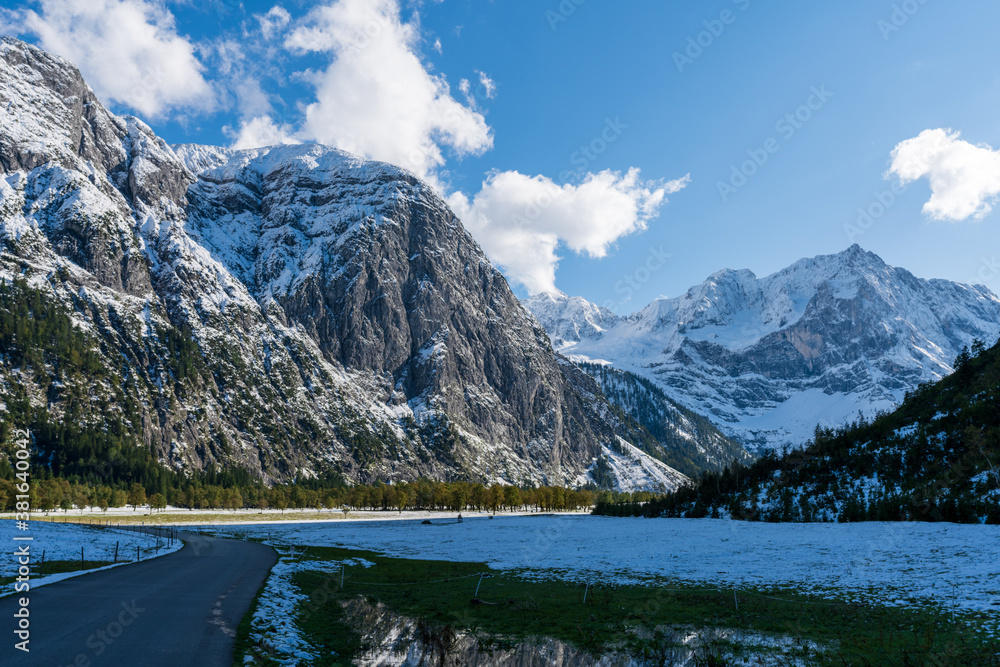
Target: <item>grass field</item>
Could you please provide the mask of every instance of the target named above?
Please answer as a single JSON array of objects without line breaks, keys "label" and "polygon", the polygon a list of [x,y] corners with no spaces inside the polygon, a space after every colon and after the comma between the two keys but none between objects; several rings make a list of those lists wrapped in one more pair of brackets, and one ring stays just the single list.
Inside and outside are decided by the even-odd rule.
[{"label": "grass field", "polygon": [[343,511],[292,510],[285,513],[249,511],[225,512],[210,512],[178,510],[151,513],[144,511],[129,513],[66,515],[56,513],[32,516],[34,521],[88,525],[140,525],[219,524],[253,522],[258,523],[285,521],[293,521],[300,522],[322,520],[341,520],[345,518]]},{"label": "grass field", "polygon": [[[667,580],[655,585],[626,585],[593,588],[547,577],[540,571],[498,572],[481,563],[401,559],[366,551],[310,547],[305,561],[339,561],[362,558],[375,564],[369,568],[348,568],[341,589],[339,573],[311,571],[305,562],[293,581],[306,598],[298,608],[298,625],[317,655],[316,665],[342,665],[372,649],[362,623],[347,612],[360,600],[382,604],[398,616],[413,620],[422,639],[447,653],[457,636],[474,636],[480,651],[507,650],[521,642],[552,638],[599,656],[611,650],[648,659],[650,664],[660,664],[678,646],[670,628],[738,630],[746,636],[777,639],[753,650],[770,656],[776,664],[909,666],[914,665],[998,665],[998,648],[976,629],[982,614],[950,615],[946,610],[871,606],[809,596],[793,590],[714,589]],[[705,644],[696,657],[701,665],[726,664],[749,653],[734,634]],[[240,665],[245,652],[254,648],[247,623],[240,630],[236,656]],[[491,574],[480,583],[479,574]]]},{"label": "grass field", "polygon": [[[32,563],[30,568],[31,572],[31,578],[34,579],[54,574],[59,574],[99,568],[113,564],[109,561],[97,560],[87,560],[83,561],[78,560],[56,560],[38,563]],[[6,585],[15,581],[16,577],[8,576],[0,577],[0,585]]]},{"label": "grass field", "polygon": [[[405,510],[401,512],[390,510],[385,511],[329,509],[291,509],[287,511],[243,509],[234,511],[226,510],[191,510],[174,508],[151,512],[147,509],[141,508],[135,512],[118,510],[107,513],[77,511],[66,513],[55,510],[49,513],[36,513],[31,516],[33,521],[87,525],[169,525],[190,524],[213,525],[260,523],[296,523],[346,521],[436,519],[455,516],[455,512],[443,510]],[[514,516],[532,513],[524,512],[498,512],[498,516]],[[487,516],[489,512],[467,512],[466,517]],[[0,514],[0,520],[11,518],[10,514]],[[572,515],[580,515],[584,512],[566,512]]]}]

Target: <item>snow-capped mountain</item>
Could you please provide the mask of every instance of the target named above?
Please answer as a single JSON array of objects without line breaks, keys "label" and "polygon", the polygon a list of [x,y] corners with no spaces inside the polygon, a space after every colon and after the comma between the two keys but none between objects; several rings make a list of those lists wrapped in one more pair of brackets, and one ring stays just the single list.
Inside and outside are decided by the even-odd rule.
[{"label": "snow-capped mountain", "polygon": [[643,507],[646,516],[707,516],[769,521],[920,521],[1000,524],[1000,471],[995,464],[1000,456],[1000,394],[1000,342],[991,348],[976,345],[957,359],[954,373],[935,383],[927,383],[907,395],[900,407],[871,421],[855,420],[849,426],[818,431],[816,439],[805,451],[791,451],[780,457],[763,458],[724,481],[706,476],[696,487]]},{"label": "snow-capped mountain", "polygon": [[537,294],[525,302],[531,312],[546,326],[546,330],[555,347],[561,348],[570,343],[585,339],[596,338],[619,323],[620,318],[612,310],[592,303],[581,297],[570,297],[561,292]]},{"label": "snow-capped mountain", "polygon": [[615,486],[673,488],[687,478],[635,448],[597,416],[604,396],[582,396],[569,382],[544,333],[439,196],[404,170],[314,144],[243,151],[197,146],[170,147],[139,119],[114,116],[103,107],[72,64],[15,39],[0,41],[0,280],[9,284],[15,276],[63,307],[101,356],[102,372],[90,378],[71,377],[52,364],[39,373],[0,359],[0,385],[24,398],[24,415],[47,425],[72,417],[97,443],[110,436],[149,448],[162,463],[181,469],[240,468],[270,481],[333,472],[355,479],[455,478],[575,484],[592,480],[590,471],[615,457]]},{"label": "snow-capped mountain", "polygon": [[879,257],[855,245],[840,254],[805,259],[762,279],[747,270],[722,270],[677,298],[660,298],[628,317],[602,319],[601,331],[591,326],[590,308],[562,295],[539,295],[525,301],[563,353],[574,359],[604,362],[651,379],[674,401],[714,420],[721,429],[753,449],[801,445],[811,437],[816,425],[835,426],[862,413],[890,409],[902,399],[906,391],[949,374],[958,352],[978,338],[990,344],[1000,333],[1000,299],[985,287],[916,278],[906,270],[887,266]]}]

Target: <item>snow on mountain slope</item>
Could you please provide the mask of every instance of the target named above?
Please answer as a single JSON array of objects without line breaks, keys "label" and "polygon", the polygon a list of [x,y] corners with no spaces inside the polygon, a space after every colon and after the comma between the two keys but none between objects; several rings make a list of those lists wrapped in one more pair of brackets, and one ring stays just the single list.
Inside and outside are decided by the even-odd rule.
[{"label": "snow on mountain slope", "polygon": [[[855,245],[840,254],[804,259],[762,280],[749,271],[722,270],[676,299],[659,299],[603,331],[593,331],[565,318],[578,318],[587,308],[561,309],[551,304],[534,312],[562,352],[579,360],[601,360],[656,381],[669,397],[693,411],[709,416],[726,432],[752,448],[796,446],[810,438],[817,423],[836,426],[858,414],[892,408],[908,389],[951,373],[954,357],[977,337],[991,343],[1000,335],[1000,299],[984,287],[916,278],[905,270],[888,266],[877,256]],[[579,330],[580,335],[566,339],[565,333]],[[534,310],[539,299],[526,302]],[[552,297],[557,305],[566,298]]]},{"label": "snow on mountain slope", "polygon": [[690,479],[669,466],[649,456],[623,439],[619,439],[618,448],[604,446],[603,454],[615,480],[615,490],[629,492],[647,490],[655,490],[661,492],[671,492],[682,486],[690,483]]},{"label": "snow on mountain slope", "polygon": [[571,342],[600,335],[617,324],[620,318],[607,308],[593,304],[580,297],[570,297],[560,292],[555,294],[549,293],[540,293],[526,300],[524,305],[542,322],[553,323],[554,329],[547,332],[557,348],[563,346],[567,341]]},{"label": "snow on mountain slope", "polygon": [[[108,433],[126,433],[163,463],[182,470],[238,467],[269,481],[329,473],[362,480],[426,477],[557,484],[578,480],[618,437],[568,382],[544,333],[439,196],[408,172],[318,145],[285,146],[245,151],[188,145],[171,148],[140,120],[108,113],[71,63],[9,37],[0,41],[0,280],[22,279],[61,305],[102,356],[103,377],[94,381],[62,378],[54,366],[29,378],[0,357],[0,386],[21,388],[32,409],[57,423],[74,406],[70,394],[89,395],[92,409],[79,418],[99,442]],[[644,477],[620,483],[644,484]]]},{"label": "snow on mountain slope", "polygon": [[706,418],[682,407],[672,400],[651,380],[606,364],[593,364],[577,360],[577,366],[594,379],[609,402],[645,428],[657,445],[658,458],[686,475],[696,477],[705,471],[723,471],[735,461],[748,465],[754,458],[738,443],[726,437]]}]

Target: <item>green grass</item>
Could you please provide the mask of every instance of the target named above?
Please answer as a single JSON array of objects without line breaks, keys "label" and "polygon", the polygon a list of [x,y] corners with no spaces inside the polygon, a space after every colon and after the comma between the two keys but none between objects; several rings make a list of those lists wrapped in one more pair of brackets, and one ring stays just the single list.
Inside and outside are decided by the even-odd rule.
[{"label": "green grass", "polygon": [[248,610],[244,615],[236,629],[236,636],[232,655],[233,661],[233,667],[242,667],[244,663],[244,656],[249,654],[255,656],[257,660],[254,664],[270,667],[282,665],[277,658],[272,656],[269,648],[257,642],[250,637],[252,620],[258,606],[260,597],[266,586],[266,579],[257,592]]},{"label": "green grass", "polygon": [[[89,570],[111,565],[112,561],[98,561],[86,560],[82,562],[78,559],[74,560],[64,560],[46,561],[43,563],[32,563],[30,567],[31,575],[32,579],[40,578],[48,575]],[[15,581],[16,577],[0,577],[0,585],[4,586]]]},{"label": "green grass", "polygon": [[48,575],[94,569],[112,564],[112,561],[97,561],[87,560],[82,562],[78,560],[63,560],[47,561],[38,565],[35,571],[35,576],[48,576]]},{"label": "green grass", "polygon": [[[484,563],[450,562],[398,559],[363,551],[310,547],[305,558],[320,560],[364,558],[375,563],[371,568],[349,567],[342,591],[339,573],[299,572],[294,582],[309,599],[300,607],[300,626],[323,656],[335,652],[340,658],[321,658],[316,665],[350,664],[348,658],[362,649],[359,636],[348,625],[341,603],[362,596],[447,635],[452,629],[476,633],[481,645],[503,648],[524,639],[543,636],[563,640],[596,654],[619,648],[652,658],[665,647],[654,631],[658,626],[687,626],[737,629],[799,638],[830,647],[823,655],[810,655],[810,663],[821,665],[998,665],[997,646],[990,646],[968,617],[954,620],[942,610],[889,608],[824,599],[789,590],[768,589],[766,594],[782,600],[763,598],[764,591],[739,591],[737,610],[731,589],[723,591],[676,582],[645,586],[592,587],[584,604],[584,586],[552,578],[540,572],[498,573],[483,580],[478,599],[495,604],[472,604],[479,573],[490,572]],[[444,578],[452,581],[417,584]]]},{"label": "green grass", "polygon": [[353,664],[352,658],[360,653],[364,648],[360,634],[347,622],[347,616],[339,601],[347,599],[341,594],[339,577],[332,577],[328,574],[313,572],[305,572],[295,577],[295,584],[303,591],[309,591],[309,599],[299,607],[298,625],[310,639],[310,643],[318,649],[317,653],[320,657],[315,664],[326,666],[347,666]]}]

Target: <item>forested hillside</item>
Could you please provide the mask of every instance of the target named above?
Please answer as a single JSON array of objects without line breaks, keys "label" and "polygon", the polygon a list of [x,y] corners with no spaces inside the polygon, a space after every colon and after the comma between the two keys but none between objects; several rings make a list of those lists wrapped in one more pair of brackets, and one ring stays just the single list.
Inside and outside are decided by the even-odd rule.
[{"label": "forested hillside", "polygon": [[737,465],[723,472],[705,474],[696,485],[646,503],[602,504],[598,512],[679,517],[719,517],[771,521],[827,521],[902,520],[1000,523],[1000,342],[989,349],[978,341],[955,360],[955,373],[936,383],[923,385],[908,394],[900,407],[869,422],[862,419],[838,429],[818,429],[812,442],[802,450],[779,457],[770,452],[749,467]]},{"label": "forested hillside", "polygon": [[[133,373],[125,376],[102,360],[98,340],[74,325],[68,309],[20,279],[10,283],[0,282],[0,386],[3,392],[0,407],[0,444],[8,441],[11,428],[27,428],[32,433],[34,460],[38,474],[72,477],[87,482],[112,484],[137,482],[154,488],[167,483],[174,474],[160,466],[148,448],[143,446],[135,425],[139,422],[134,387],[149,382]],[[161,358],[173,362],[171,372],[179,386],[186,385],[194,374],[191,359],[201,359],[188,348],[197,346],[178,331],[162,330]],[[0,458],[0,477],[9,478],[9,463],[5,457]],[[151,340],[151,348],[159,345]]]},{"label": "forested hillside", "polygon": [[665,393],[650,380],[626,371],[622,371],[606,364],[578,363],[579,368],[595,379],[610,403],[641,425],[655,441],[661,453],[658,458],[686,475],[694,477],[705,471],[723,471],[735,461],[746,465],[754,459],[740,444],[726,437],[706,418],[679,405],[667,397]]}]

